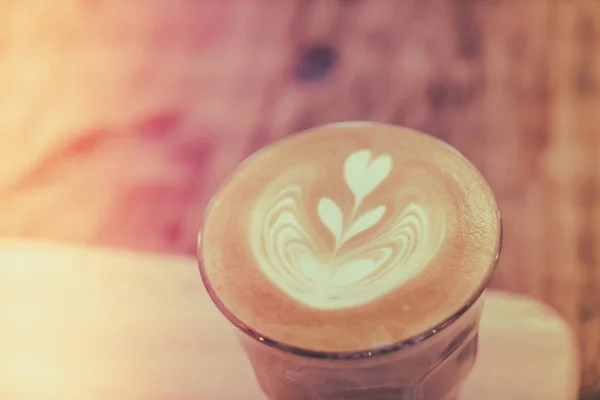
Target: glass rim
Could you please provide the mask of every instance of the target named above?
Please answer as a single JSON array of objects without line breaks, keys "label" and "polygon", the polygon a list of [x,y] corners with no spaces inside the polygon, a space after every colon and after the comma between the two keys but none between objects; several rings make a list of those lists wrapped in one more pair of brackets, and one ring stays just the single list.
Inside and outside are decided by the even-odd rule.
[{"label": "glass rim", "polygon": [[[212,302],[223,316],[238,330],[256,342],[277,350],[313,359],[347,360],[367,359],[388,354],[395,353],[423,342],[444,330],[465,314],[479,299],[486,289],[496,269],[501,251],[503,240],[503,227],[501,214],[496,201],[496,209],[498,232],[493,258],[488,266],[488,270],[482,281],[459,309],[433,327],[402,340],[391,344],[362,350],[335,352],[323,350],[312,350],[284,343],[266,336],[255,330],[235,316],[216,294],[204,269],[202,253],[202,229],[199,233],[197,247],[197,259],[200,275],[204,286]],[[487,185],[489,188],[489,184],[478,169],[463,154],[450,144],[436,137],[414,129],[406,128],[417,133],[428,136],[442,143],[468,163]],[[327,124],[296,133],[296,134],[305,133],[328,126],[351,123],[380,125],[398,127],[397,125],[366,121],[347,121],[337,123]],[[211,199],[206,208],[203,218],[203,223],[209,213],[213,200],[220,191],[220,188]],[[266,146],[251,155],[240,163],[239,167],[270,146]],[[221,188],[236,174],[234,172],[222,183]],[[274,142],[278,142],[286,138]]]}]

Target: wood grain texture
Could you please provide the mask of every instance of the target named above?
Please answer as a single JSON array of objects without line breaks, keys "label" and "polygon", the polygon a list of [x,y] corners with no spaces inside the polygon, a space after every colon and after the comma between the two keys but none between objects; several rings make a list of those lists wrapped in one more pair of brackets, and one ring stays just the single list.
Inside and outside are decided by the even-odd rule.
[{"label": "wood grain texture", "polygon": [[[264,400],[249,364],[233,333],[233,328],[211,302],[203,287],[195,260],[191,258],[60,245],[46,242],[0,241],[0,355],[0,397],[15,400],[70,399],[159,400],[173,399],[248,400]],[[487,294],[480,330],[479,356],[461,396],[461,400],[571,400],[576,399],[578,386],[577,350],[573,331],[557,313],[537,301],[516,295],[492,291]]]},{"label": "wood grain texture", "polygon": [[32,0],[0,0],[0,235],[36,237],[192,254],[204,207],[215,188],[252,151],[294,131],[329,122],[351,119],[381,120],[424,130],[453,144],[480,168],[496,192],[504,220],[504,248],[493,286],[533,295],[550,303],[566,317],[578,333],[582,358],[583,396],[590,399],[600,396],[600,25],[600,3],[595,0],[424,1],[348,0],[260,2],[252,1],[67,0],[49,3]]}]

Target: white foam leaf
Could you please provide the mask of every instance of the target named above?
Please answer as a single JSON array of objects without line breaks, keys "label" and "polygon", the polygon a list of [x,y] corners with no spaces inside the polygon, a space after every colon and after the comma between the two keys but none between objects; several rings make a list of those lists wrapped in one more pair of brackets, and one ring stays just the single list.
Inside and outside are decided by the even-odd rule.
[{"label": "white foam leaf", "polygon": [[372,273],[377,269],[378,265],[375,261],[368,259],[358,259],[346,263],[339,266],[339,269],[333,277],[333,286],[338,287],[345,286],[357,283]]},{"label": "white foam leaf", "polygon": [[322,197],[319,202],[317,209],[319,217],[322,223],[330,230],[334,237],[337,243],[341,237],[343,225],[343,216],[342,212],[340,208],[334,201],[327,197]]},{"label": "white foam leaf", "polygon": [[302,254],[299,259],[299,263],[298,267],[302,275],[306,277],[310,280],[317,283],[320,279],[320,272],[319,265],[315,258],[310,254]]},{"label": "white foam leaf", "polygon": [[372,155],[371,151],[367,149],[363,149],[352,153],[347,158],[344,165],[344,177],[347,185],[357,199],[364,197],[364,179],[369,162],[371,159]]},{"label": "white foam leaf", "polygon": [[372,152],[366,148],[352,153],[346,160],[344,166],[344,177],[347,184],[350,189],[355,196],[356,201],[359,202],[366,196],[372,192],[387,177],[391,171],[392,165],[392,157],[388,154],[384,154],[372,160]]},{"label": "white foam leaf", "polygon": [[366,172],[365,183],[365,196],[372,192],[376,187],[380,185],[383,180],[388,176],[391,171],[392,165],[392,159],[390,155],[385,154],[378,157],[371,162],[368,167]]},{"label": "white foam leaf", "polygon": [[354,222],[344,237],[344,242],[355,236],[363,232],[372,227],[380,221],[386,211],[386,207],[382,205],[370,210],[361,216],[359,219]]}]

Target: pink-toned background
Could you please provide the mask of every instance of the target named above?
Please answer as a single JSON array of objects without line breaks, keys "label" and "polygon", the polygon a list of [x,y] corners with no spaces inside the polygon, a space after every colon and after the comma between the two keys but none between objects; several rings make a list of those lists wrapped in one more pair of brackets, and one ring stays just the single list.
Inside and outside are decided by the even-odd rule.
[{"label": "pink-toned background", "polygon": [[349,119],[367,119],[401,124],[429,132],[455,145],[481,169],[496,193],[504,218],[505,238],[502,260],[492,286],[535,295],[556,307],[578,331],[583,359],[584,391],[591,399],[600,389],[600,93],[600,3],[593,0],[472,1],[294,0],[271,2],[250,1],[68,0],[48,2],[34,0],[0,0],[0,236],[36,237],[193,255],[201,215],[211,193],[246,155],[277,138],[318,124]]}]

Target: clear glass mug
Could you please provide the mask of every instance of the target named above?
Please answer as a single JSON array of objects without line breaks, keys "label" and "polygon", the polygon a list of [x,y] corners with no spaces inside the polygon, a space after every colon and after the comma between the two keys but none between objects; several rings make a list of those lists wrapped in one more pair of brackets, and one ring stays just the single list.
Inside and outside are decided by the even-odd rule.
[{"label": "clear glass mug", "polygon": [[313,351],[295,347],[266,338],[245,324],[226,308],[208,279],[202,260],[202,233],[200,233],[198,255],[200,271],[207,292],[218,309],[236,328],[236,334],[248,357],[262,391],[272,400],[457,400],[462,387],[474,364],[477,355],[479,325],[483,306],[485,289],[496,265],[500,251],[502,234],[499,211],[496,210],[499,232],[495,255],[489,261],[489,265],[480,266],[487,270],[487,274],[477,289],[458,311],[444,320],[438,322],[436,326],[409,339],[386,347],[373,348],[358,352],[336,353]]},{"label": "clear glass mug", "polygon": [[354,353],[326,353],[306,351],[275,342],[266,340],[239,321],[222,306],[205,280],[207,291],[219,309],[237,329],[236,334],[250,361],[261,389],[271,400],[457,400],[459,392],[474,363],[477,352],[479,323],[484,300],[484,286],[461,310],[435,328],[416,337],[389,347]]}]

